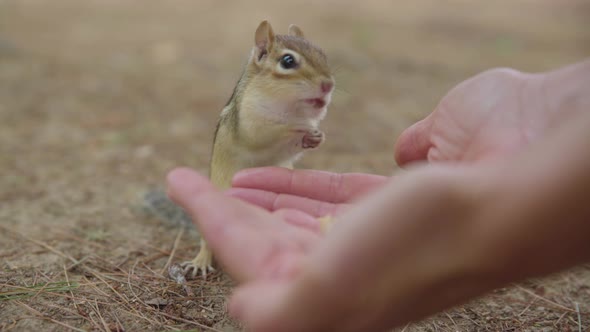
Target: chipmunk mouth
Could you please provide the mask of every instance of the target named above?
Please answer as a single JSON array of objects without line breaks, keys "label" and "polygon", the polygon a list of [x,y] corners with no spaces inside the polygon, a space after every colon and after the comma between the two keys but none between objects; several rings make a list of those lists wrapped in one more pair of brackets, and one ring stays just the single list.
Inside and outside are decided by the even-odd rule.
[{"label": "chipmunk mouth", "polygon": [[309,104],[315,108],[322,108],[326,105],[326,101],[322,98],[311,98],[309,99],[305,99],[305,102]]}]

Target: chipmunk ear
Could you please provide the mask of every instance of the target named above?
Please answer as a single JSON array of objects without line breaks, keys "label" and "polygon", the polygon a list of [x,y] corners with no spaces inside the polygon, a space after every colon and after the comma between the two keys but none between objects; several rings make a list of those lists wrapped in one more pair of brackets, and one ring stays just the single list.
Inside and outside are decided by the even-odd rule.
[{"label": "chipmunk ear", "polygon": [[304,38],[304,35],[302,31],[297,25],[293,24],[290,24],[288,28],[288,33],[289,35],[299,37]]},{"label": "chipmunk ear", "polygon": [[274,33],[271,26],[268,21],[264,20],[259,25],[255,33],[255,52],[257,63],[263,58],[263,56],[269,53],[273,45],[274,39]]}]

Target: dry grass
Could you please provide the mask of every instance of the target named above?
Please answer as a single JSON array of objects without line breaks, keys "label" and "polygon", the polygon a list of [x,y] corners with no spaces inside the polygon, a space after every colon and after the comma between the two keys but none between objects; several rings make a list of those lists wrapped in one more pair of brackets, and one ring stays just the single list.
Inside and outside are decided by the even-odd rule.
[{"label": "dry grass", "polygon": [[[278,4],[264,0],[246,2],[194,1],[155,2],[151,1],[0,0],[0,221],[0,331],[93,331],[231,330],[239,328],[225,313],[224,304],[233,283],[219,271],[205,281],[198,279],[179,284],[166,276],[168,267],[193,257],[197,249],[196,234],[149,219],[135,210],[139,195],[152,186],[162,186],[164,174],[175,165],[188,165],[205,172],[215,120],[231,90],[250,47],[250,32],[262,18],[269,18],[279,32],[290,23],[297,23],[324,49],[337,69],[338,92],[323,127],[328,138],[321,150],[307,155],[299,166],[336,171],[356,171],[389,174],[395,167],[391,151],[396,137],[405,128],[431,111],[444,93],[455,84],[480,71],[497,66],[510,66],[532,71],[547,69],[581,59],[590,53],[589,6],[583,1],[520,1],[480,2],[419,0],[415,2],[345,1],[294,1]],[[498,290],[472,302],[397,330],[412,331],[586,331],[590,326],[590,267],[583,266],[560,274]]]},{"label": "dry grass", "polygon": [[[238,324],[227,316],[224,310],[225,297],[231,291],[232,281],[221,273],[215,273],[206,280],[190,280],[180,284],[170,279],[166,270],[160,270],[177,249],[186,252],[188,248],[174,248],[160,249],[147,245],[140,250],[131,251],[124,256],[89,254],[77,259],[44,242],[4,229],[13,233],[13,238],[34,244],[31,252],[36,255],[50,252],[63,258],[61,269],[20,268],[4,271],[0,277],[0,308],[2,312],[0,330],[27,330],[41,327],[45,330],[108,331],[167,330],[226,331],[238,330]],[[513,287],[497,290],[483,298],[397,330],[408,331],[586,331],[590,320],[590,286],[588,282],[588,267],[582,267],[540,280],[531,280]],[[100,245],[71,234],[57,233],[50,236],[57,242],[74,241],[89,247],[109,247],[109,241],[101,241]]]},{"label": "dry grass", "polygon": [[[147,247],[143,250],[129,253],[123,257],[117,257],[89,254],[78,260],[48,244],[4,228],[16,237],[34,244],[39,248],[60,256],[65,260],[61,271],[44,271],[32,268],[16,270],[9,274],[3,273],[0,285],[0,304],[3,314],[1,328],[9,331],[13,328],[28,329],[36,325],[28,320],[35,319],[52,323],[74,330],[122,331],[194,329],[208,331],[224,331],[233,325],[224,312],[225,295],[231,287],[231,280],[220,274],[214,275],[205,280],[194,280],[179,284],[169,279],[167,270],[157,271],[163,260],[173,255],[174,247],[170,251]],[[77,241],[83,245],[94,246],[90,241],[71,235],[61,236],[56,234],[52,237],[59,241]]]}]

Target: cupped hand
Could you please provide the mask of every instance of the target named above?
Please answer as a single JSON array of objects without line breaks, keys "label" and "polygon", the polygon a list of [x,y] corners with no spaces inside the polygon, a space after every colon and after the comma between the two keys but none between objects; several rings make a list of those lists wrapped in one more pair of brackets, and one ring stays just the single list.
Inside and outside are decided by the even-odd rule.
[{"label": "cupped hand", "polygon": [[403,132],[397,141],[395,149],[395,156],[399,165],[403,166],[413,161],[446,162],[470,162],[501,158],[518,151],[541,134],[550,125],[550,114],[544,104],[542,91],[544,82],[542,74],[527,74],[511,69],[500,68],[487,71],[477,75],[459,84],[446,95],[432,113]]}]

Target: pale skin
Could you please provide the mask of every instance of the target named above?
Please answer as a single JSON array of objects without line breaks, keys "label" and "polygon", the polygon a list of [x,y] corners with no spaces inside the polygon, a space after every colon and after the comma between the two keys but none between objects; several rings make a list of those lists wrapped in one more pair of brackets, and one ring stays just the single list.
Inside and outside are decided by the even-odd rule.
[{"label": "pale skin", "polygon": [[[240,283],[229,302],[229,312],[253,331],[380,331],[422,318],[512,282],[561,270],[590,260],[590,203],[590,60],[549,72],[532,75],[506,69],[488,71],[467,80],[448,93],[431,115],[406,130],[396,142],[396,160],[407,170],[391,177],[362,174],[336,174],[318,171],[265,168],[242,171],[234,177],[232,189],[224,193],[215,190],[206,178],[184,167],[173,171],[168,175],[169,195],[192,215],[226,271]],[[336,214],[336,225],[326,234],[321,234],[316,217]]]}]

